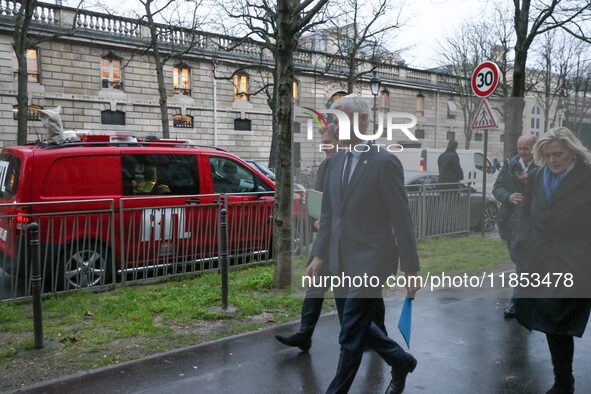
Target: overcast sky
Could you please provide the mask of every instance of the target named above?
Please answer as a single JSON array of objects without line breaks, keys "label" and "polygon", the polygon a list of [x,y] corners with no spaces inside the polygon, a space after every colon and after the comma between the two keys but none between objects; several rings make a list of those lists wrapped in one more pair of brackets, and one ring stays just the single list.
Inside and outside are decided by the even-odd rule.
[{"label": "overcast sky", "polygon": [[437,39],[441,40],[446,35],[452,34],[462,21],[471,19],[478,20],[482,18],[485,11],[492,7],[491,2],[487,0],[411,0],[406,3],[410,17],[401,29],[396,38],[402,47],[409,46],[415,46],[403,53],[403,57],[409,66],[420,68],[427,68],[441,65],[436,61],[437,55]]},{"label": "overcast sky", "polygon": [[[388,47],[393,50],[400,48],[411,48],[402,54],[408,65],[417,68],[428,68],[440,65],[436,60],[437,56],[437,40],[448,34],[452,34],[464,19],[480,19],[486,10],[492,7],[492,0],[406,0],[403,17],[406,22],[396,36],[394,45]],[[101,0],[106,4],[110,4],[116,14],[120,14],[140,6],[138,0]],[[63,0],[64,5],[76,6],[79,0]],[[86,3],[92,3],[97,0],[86,0]],[[335,3],[340,0],[328,0]]]}]

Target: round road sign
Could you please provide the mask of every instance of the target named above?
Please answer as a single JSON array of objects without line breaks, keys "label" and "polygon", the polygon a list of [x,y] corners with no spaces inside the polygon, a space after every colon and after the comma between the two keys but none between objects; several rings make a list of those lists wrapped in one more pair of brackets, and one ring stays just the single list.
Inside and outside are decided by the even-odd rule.
[{"label": "round road sign", "polygon": [[473,93],[480,97],[487,97],[493,93],[497,86],[499,81],[499,68],[493,61],[484,61],[476,67],[472,75],[471,82]]}]

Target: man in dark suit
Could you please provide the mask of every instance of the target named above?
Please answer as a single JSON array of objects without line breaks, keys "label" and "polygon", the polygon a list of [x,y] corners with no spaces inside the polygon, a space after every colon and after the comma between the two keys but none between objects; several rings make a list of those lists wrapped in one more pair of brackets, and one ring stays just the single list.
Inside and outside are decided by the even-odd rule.
[{"label": "man in dark suit", "polygon": [[[311,339],[316,325],[320,316],[324,299],[325,288],[311,288],[307,289],[301,313],[300,331],[288,336],[276,335],[275,338],[280,342],[287,346],[298,347],[304,352],[308,351],[311,346]],[[325,181],[328,160],[336,153],[336,148],[338,144],[338,131],[333,124],[327,128],[322,130],[321,139],[323,146],[332,146],[332,149],[324,149],[325,158],[320,164],[317,171],[315,190],[322,192]],[[310,218],[316,232],[320,226],[319,219]]]},{"label": "man in dark suit", "polygon": [[449,140],[446,151],[440,155],[438,159],[439,181],[441,183],[456,183],[464,179],[463,171],[460,162],[459,155],[457,154],[458,142],[454,140]]},{"label": "man in dark suit", "polygon": [[[492,192],[496,199],[502,204],[499,213],[497,223],[500,237],[507,242],[507,246],[511,259],[516,265],[516,272],[520,270],[517,254],[514,249],[515,237],[515,233],[513,229],[517,224],[522,209],[527,187],[528,173],[539,167],[534,163],[533,152],[533,147],[536,141],[536,137],[532,135],[521,135],[517,142],[517,154],[510,158],[499,174],[493,188]],[[508,318],[513,318],[516,314],[516,303],[515,297],[512,297],[510,302],[506,307],[504,311],[504,316]]]},{"label": "man in dark suit", "polygon": [[[356,112],[359,123],[358,128],[362,134],[367,130],[369,106],[360,96],[348,95],[335,102],[333,108],[346,112],[352,124],[352,141],[341,141],[341,145],[349,146],[350,152],[340,151],[328,163],[328,176],[324,188],[320,226],[312,252],[313,258],[306,272],[308,276],[316,276],[322,271],[334,276],[377,277],[380,281],[380,286],[342,286],[334,289],[341,327],[339,338],[341,352],[336,374],[328,389],[327,393],[346,393],[350,388],[361,361],[364,346],[372,347],[392,368],[392,379],[385,393],[401,393],[404,389],[406,377],[416,366],[417,360],[404,350],[372,321],[382,300],[382,285],[390,274],[397,272],[399,258],[401,270],[405,272],[408,278],[415,275],[419,268],[413,225],[404,188],[403,169],[399,160],[386,150],[362,141],[353,132]],[[413,297],[418,287],[412,285],[407,288],[409,296]]]}]

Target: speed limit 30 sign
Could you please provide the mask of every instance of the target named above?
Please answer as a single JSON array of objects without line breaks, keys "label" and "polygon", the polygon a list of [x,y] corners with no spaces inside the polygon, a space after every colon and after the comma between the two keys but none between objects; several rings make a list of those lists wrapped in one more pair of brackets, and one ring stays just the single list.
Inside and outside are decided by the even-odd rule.
[{"label": "speed limit 30 sign", "polygon": [[499,68],[493,61],[484,61],[476,67],[472,75],[471,82],[472,89],[475,95],[479,97],[487,97],[493,93],[497,86],[499,81]]}]

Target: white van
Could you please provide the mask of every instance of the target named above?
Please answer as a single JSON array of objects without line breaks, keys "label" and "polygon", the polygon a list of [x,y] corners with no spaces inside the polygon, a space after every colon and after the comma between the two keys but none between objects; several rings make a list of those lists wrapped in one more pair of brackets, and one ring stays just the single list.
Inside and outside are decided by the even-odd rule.
[{"label": "white van", "polygon": [[[417,170],[438,173],[438,166],[437,162],[439,155],[445,151],[444,149],[420,148],[404,148],[404,151],[393,153],[402,163],[404,170]],[[473,187],[479,191],[482,191],[483,166],[485,158],[483,152],[476,150],[457,150],[464,175],[463,183]],[[487,164],[486,189],[488,194],[491,192],[497,177],[497,175],[491,161],[487,159]]]}]

